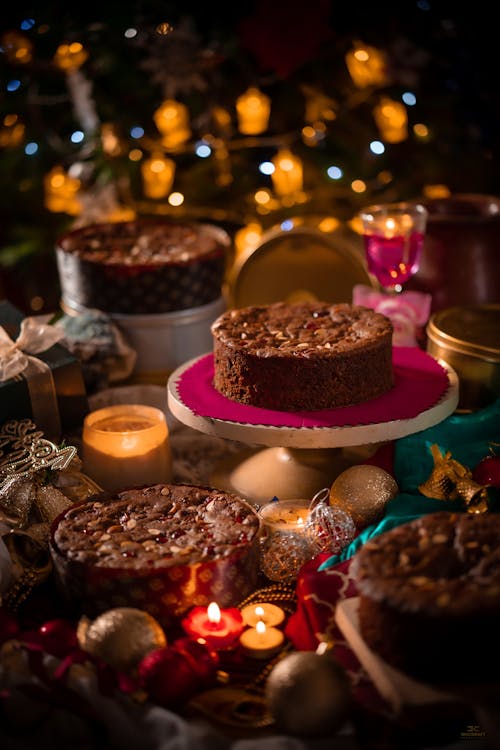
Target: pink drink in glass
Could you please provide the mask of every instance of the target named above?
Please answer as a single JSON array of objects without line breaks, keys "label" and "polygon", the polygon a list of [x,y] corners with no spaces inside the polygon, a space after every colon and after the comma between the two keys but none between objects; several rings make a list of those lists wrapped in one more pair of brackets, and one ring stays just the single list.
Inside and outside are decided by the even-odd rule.
[{"label": "pink drink in glass", "polygon": [[365,249],[368,269],[377,279],[383,287],[393,287],[397,285],[401,285],[417,272],[425,235],[421,232],[413,232],[406,236],[400,235],[392,237],[386,237],[376,234],[364,235]]}]

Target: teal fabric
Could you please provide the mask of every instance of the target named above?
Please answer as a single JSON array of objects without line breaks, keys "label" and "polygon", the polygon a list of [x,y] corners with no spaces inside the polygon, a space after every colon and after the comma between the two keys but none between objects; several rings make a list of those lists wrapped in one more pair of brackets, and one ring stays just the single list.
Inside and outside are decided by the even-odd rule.
[{"label": "teal fabric", "polygon": [[[366,528],[340,554],[332,556],[323,562],[317,570],[324,570],[351,558],[360,547],[369,539],[401,524],[435,511],[444,510],[465,510],[462,501],[445,501],[425,497],[419,493],[418,488],[431,474],[434,464],[430,449],[433,444],[437,444],[443,455],[449,451],[453,459],[473,470],[481,460],[491,452],[492,445],[497,453],[500,449],[500,399],[483,409],[469,414],[453,414],[434,427],[397,440],[395,444],[393,473],[401,492],[387,504],[385,516],[381,521]],[[500,510],[498,490],[490,490],[490,511],[494,512]]]}]

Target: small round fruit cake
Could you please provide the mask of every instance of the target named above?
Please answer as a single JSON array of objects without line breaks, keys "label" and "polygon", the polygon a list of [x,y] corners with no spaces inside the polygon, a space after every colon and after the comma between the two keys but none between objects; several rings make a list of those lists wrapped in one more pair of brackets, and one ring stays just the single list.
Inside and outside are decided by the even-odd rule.
[{"label": "small round fruit cake", "polygon": [[393,326],[387,317],[369,308],[342,303],[334,304],[313,301],[292,304],[281,302],[224,311],[211,326],[214,345],[214,388],[229,399],[254,406],[284,411],[318,410],[348,406],[373,399],[389,391],[393,385],[392,344]]},{"label": "small round fruit cake", "polygon": [[432,683],[457,683],[498,682],[500,667],[500,651],[498,647],[498,634],[500,630],[500,513],[475,514],[442,511],[429,514],[395,528],[369,540],[358,550],[350,566],[360,595],[359,608],[359,625],[361,634],[368,646],[390,664],[416,678]]},{"label": "small round fruit cake", "polygon": [[251,505],[236,495],[210,488],[191,485],[158,484],[150,486],[123,490],[116,493],[103,493],[71,507],[55,519],[51,527],[50,544],[56,582],[69,601],[91,616],[115,607],[130,606],[144,609],[166,626],[194,606],[204,606],[215,600],[221,607],[234,606],[246,597],[257,585],[260,523],[257,513]]},{"label": "small round fruit cake", "polygon": [[213,302],[221,296],[230,242],[229,236],[222,228],[208,224],[169,221],[165,219],[142,218],[130,221],[94,224],[75,229],[59,239],[56,248],[56,256],[61,285],[63,303],[69,308],[80,312],[94,308],[112,314],[160,314],[198,307]]}]

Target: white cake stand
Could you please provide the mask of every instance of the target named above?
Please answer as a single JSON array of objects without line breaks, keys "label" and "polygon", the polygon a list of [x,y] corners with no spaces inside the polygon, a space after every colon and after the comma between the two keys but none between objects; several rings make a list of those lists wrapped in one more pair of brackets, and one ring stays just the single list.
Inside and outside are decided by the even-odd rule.
[{"label": "white cake stand", "polygon": [[167,383],[168,405],[173,415],[183,423],[203,433],[251,445],[265,445],[267,450],[252,448],[228,459],[216,468],[210,480],[213,486],[238,493],[250,501],[259,504],[276,496],[281,499],[310,498],[322,488],[331,486],[335,478],[347,467],[360,462],[367,457],[367,448],[412,434],[436,425],[454,412],[458,404],[459,388],[457,373],[443,361],[439,361],[448,376],[448,386],[438,402],[410,419],[392,419],[375,423],[329,427],[288,427],[231,421],[213,416],[202,416],[182,399],[179,390],[179,381],[182,375],[197,364],[201,357],[185,363],[172,373]]}]

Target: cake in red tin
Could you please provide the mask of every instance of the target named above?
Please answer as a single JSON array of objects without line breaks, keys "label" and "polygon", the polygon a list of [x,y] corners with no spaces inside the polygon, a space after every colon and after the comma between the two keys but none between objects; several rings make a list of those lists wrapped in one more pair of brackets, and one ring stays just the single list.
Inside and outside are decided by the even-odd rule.
[{"label": "cake in red tin", "polygon": [[162,218],[144,218],[125,222],[93,224],[76,229],[59,238],[56,249],[56,255],[63,302],[70,309],[80,311],[90,308],[117,314],[158,314],[198,307],[209,303],[221,297],[227,254],[230,243],[229,237],[223,229],[210,224],[173,222]]},{"label": "cake in red tin", "polygon": [[358,550],[350,566],[359,592],[359,624],[361,635],[369,647],[391,665],[417,679],[434,684],[498,682],[500,663],[498,636],[500,629],[500,513],[472,514],[443,511],[427,515],[395,528],[369,540]]},{"label": "cake in red tin", "polygon": [[67,509],[51,525],[50,544],[56,582],[70,603],[88,615],[95,615],[114,607],[130,606],[146,610],[166,627],[194,606],[205,606],[214,600],[222,607],[237,606],[257,585],[260,522],[256,511],[245,501],[236,495],[209,488],[191,485],[157,484],[147,487],[127,489],[112,494],[104,493]]},{"label": "cake in red tin", "polygon": [[390,390],[393,384],[392,349],[392,324],[387,317],[371,309],[346,303],[334,304],[313,301],[292,304],[281,302],[229,310],[220,315],[211,326],[214,345],[214,387],[229,399],[254,406],[285,411],[318,410],[352,405],[375,398]]}]

